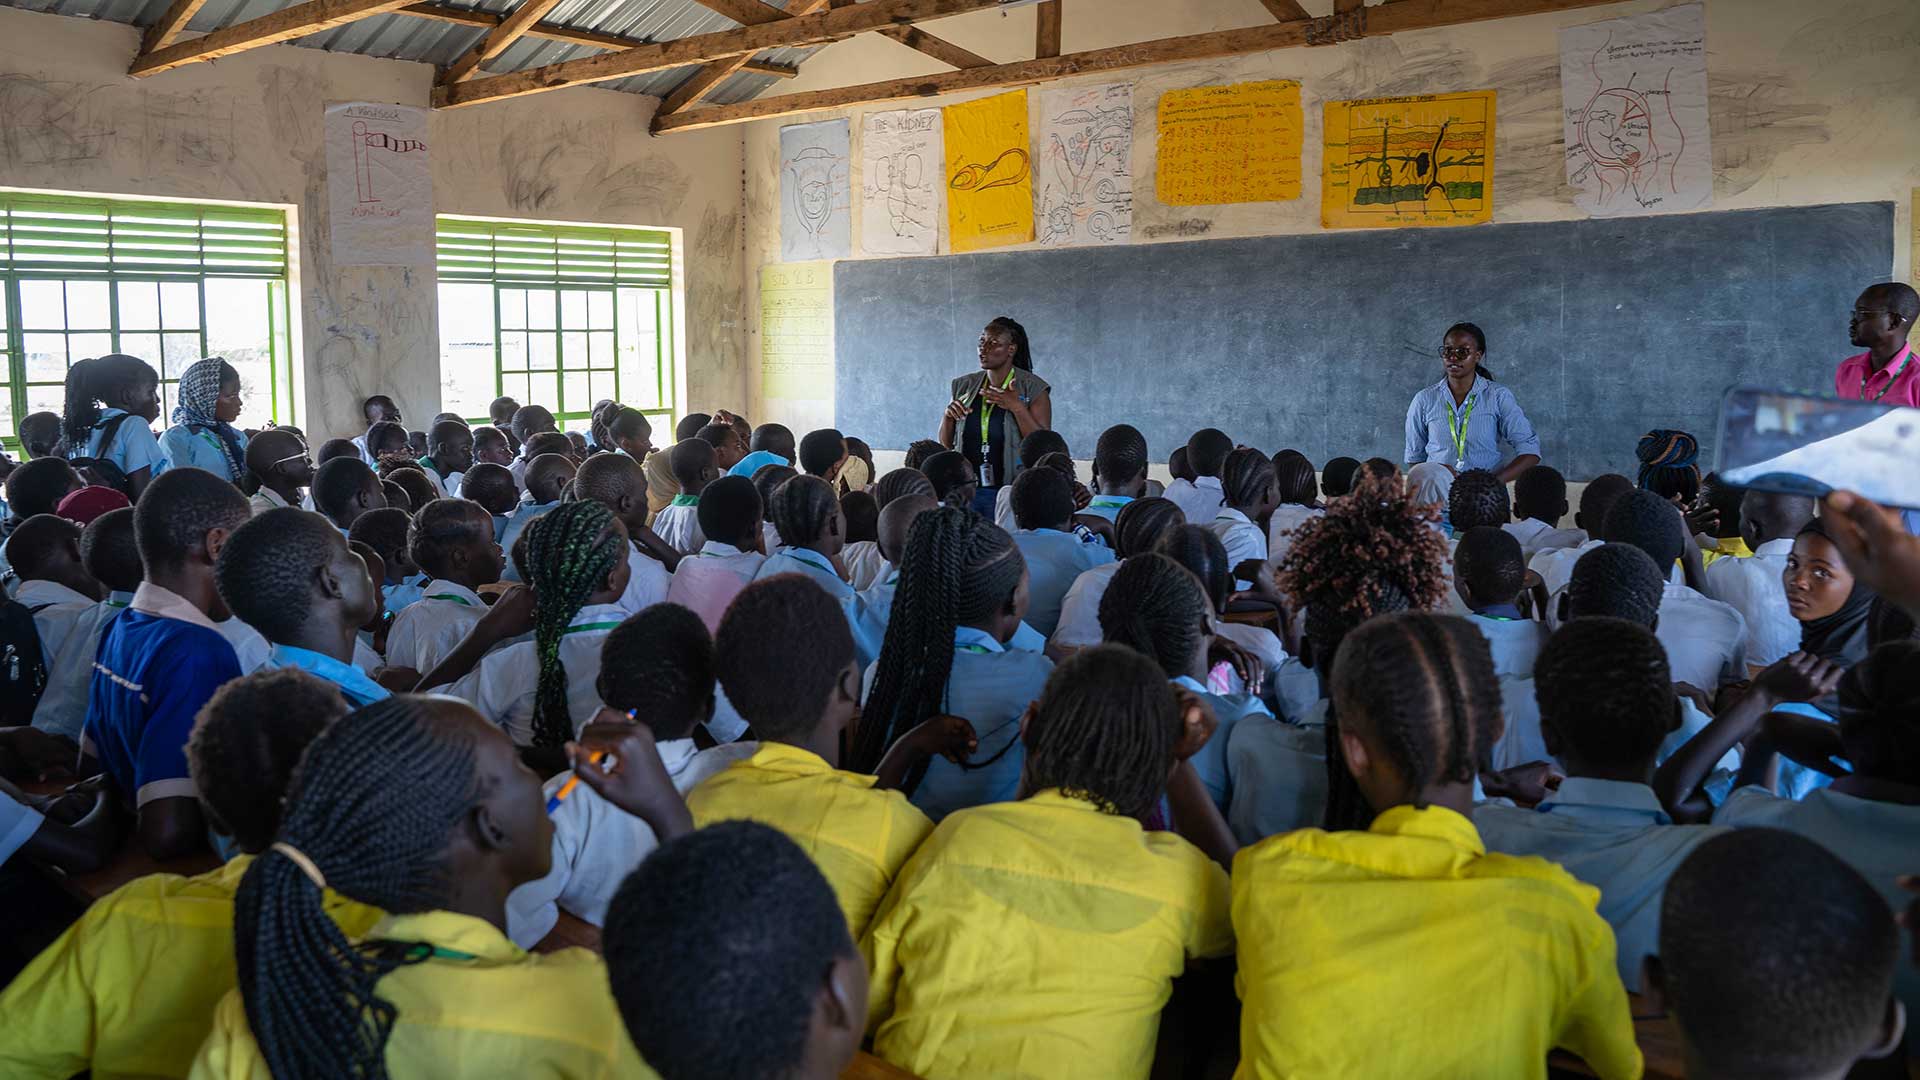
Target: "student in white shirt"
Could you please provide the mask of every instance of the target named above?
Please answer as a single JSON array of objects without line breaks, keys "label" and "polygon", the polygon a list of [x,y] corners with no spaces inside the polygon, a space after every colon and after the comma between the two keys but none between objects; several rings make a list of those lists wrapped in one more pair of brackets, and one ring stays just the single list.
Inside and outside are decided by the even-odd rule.
[{"label": "student in white shirt", "polygon": [[385,492],[379,477],[364,462],[352,457],[337,457],[326,461],[316,472],[311,491],[316,509],[345,535],[358,517],[367,512],[387,506]]},{"label": "student in white shirt", "polygon": [[1604,542],[1600,538],[1606,514],[1616,500],[1634,487],[1632,481],[1620,474],[1605,474],[1591,481],[1582,493],[1578,510],[1575,515],[1575,526],[1589,535],[1590,539],[1574,547],[1543,549],[1530,558],[1529,569],[1541,577],[1548,595],[1552,597],[1565,587],[1579,557]]},{"label": "student in white shirt", "polygon": [[667,544],[683,556],[700,550],[706,539],[700,528],[698,510],[703,490],[723,472],[717,467],[715,446],[701,437],[678,442],[668,453],[670,466],[681,491],[656,515],[650,528]]},{"label": "student in white shirt", "polygon": [[248,443],[245,456],[248,473],[256,489],[249,504],[255,515],[280,507],[304,508],[308,490],[314,482],[314,467],[305,443],[297,434],[281,429],[268,429],[259,433]]},{"label": "student in white shirt", "polygon": [[1277,565],[1292,547],[1292,533],[1308,520],[1326,513],[1319,503],[1320,491],[1313,463],[1297,450],[1284,450],[1274,456],[1276,480],[1279,486],[1280,504],[1269,516],[1268,531],[1268,559]]},{"label": "student in white shirt", "polygon": [[729,603],[752,581],[766,557],[761,551],[763,510],[752,481],[740,476],[726,476],[713,481],[702,494],[699,510],[702,532],[709,537],[698,552],[681,560],[673,572],[665,600],[686,608],[698,615],[710,634],[715,631]]},{"label": "student in white shirt", "polygon": [[1534,809],[1481,803],[1472,816],[1489,851],[1544,857],[1600,891],[1599,913],[1615,931],[1618,973],[1629,990],[1639,991],[1644,957],[1657,950],[1662,897],[1666,881],[1693,849],[1723,829],[1672,823],[1650,783],[1662,742],[1677,723],[1679,706],[1663,647],[1648,629],[1623,619],[1593,617],[1576,619],[1560,629],[1542,652],[1535,672],[1541,728],[1547,750],[1566,772],[1566,780]]},{"label": "student in white shirt", "polygon": [[772,508],[772,498],[775,491],[788,480],[800,475],[798,470],[790,466],[768,465],[756,471],[752,478],[756,491],[760,497],[764,518],[762,526],[763,552],[770,558],[780,553],[786,546],[773,519]]},{"label": "student in white shirt", "polygon": [[1038,467],[1024,471],[1013,484],[1013,504],[1020,531],[1013,536],[1028,569],[1031,601],[1027,620],[1041,635],[1049,635],[1056,629],[1066,593],[1079,575],[1092,567],[1114,561],[1114,552],[1102,545],[1086,543],[1072,533],[1073,497],[1071,484],[1064,475],[1050,468]]},{"label": "student in white shirt", "polygon": [[420,467],[441,497],[457,496],[463,475],[474,464],[474,435],[465,422],[456,418],[436,420],[429,434],[429,454],[419,460]]},{"label": "student in white shirt", "polygon": [[[715,699],[712,640],[706,626],[688,610],[673,604],[659,604],[626,620],[604,637],[597,691],[607,707],[599,713],[595,724],[642,724],[652,732],[663,765],[675,788],[683,794],[728,765],[752,755],[759,744],[741,741],[698,750],[692,733],[712,716]],[[595,926],[603,925],[610,900],[626,877],[659,845],[655,832],[645,821],[608,801],[585,783],[577,783],[556,805],[554,799],[575,775],[571,769],[555,775],[545,785],[553,828],[551,869],[544,878],[518,886],[508,897],[508,936],[527,949],[551,932],[561,909]]]},{"label": "student in white shirt", "polygon": [[[845,492],[841,497],[842,514],[846,522],[849,541],[842,550],[841,563],[847,574],[847,579],[856,591],[864,591],[894,569],[879,548],[876,534],[879,508],[876,498],[867,490]],[[851,462],[861,460],[849,457]]]},{"label": "student in white shirt", "polygon": [[[506,472],[517,497],[521,490],[520,483],[510,469],[516,459],[516,450],[508,435],[501,427],[483,426],[473,430],[474,444],[474,465],[485,464],[497,466]],[[478,498],[464,489],[468,476],[463,474],[461,497]]]},{"label": "student in white shirt", "polygon": [[1058,432],[1043,428],[1030,433],[1021,441],[1018,457],[1018,466],[1012,477],[998,489],[995,499],[994,523],[1010,534],[1017,532],[1018,527],[1013,507],[1012,492],[1013,484],[1022,473],[1039,466],[1041,460],[1053,453],[1069,453],[1067,441]]},{"label": "student in white shirt", "polygon": [[1741,502],[1741,534],[1753,554],[1747,558],[1722,557],[1705,566],[1705,595],[1734,607],[1746,621],[1749,636],[1746,662],[1752,674],[1800,648],[1801,626],[1789,606],[1783,579],[1796,536],[1815,515],[1811,497],[1750,490]]},{"label": "student in white shirt", "polygon": [[1194,477],[1191,481],[1179,477],[1167,486],[1164,495],[1179,507],[1190,524],[1208,525],[1217,517],[1225,501],[1220,475],[1228,456],[1235,447],[1231,438],[1217,429],[1206,428],[1191,436],[1184,450],[1185,464]]},{"label": "student in white shirt", "polygon": [[412,558],[429,577],[418,601],[400,610],[388,633],[386,659],[389,666],[429,672],[454,651],[488,609],[476,589],[497,583],[504,568],[504,555],[493,537],[492,517],[478,504],[462,499],[435,500],[413,518],[408,541]]},{"label": "student in white shirt", "polygon": [[42,663],[50,668],[81,620],[106,595],[99,582],[85,568],[79,551],[81,528],[70,521],[50,515],[37,515],[20,524],[7,540],[7,552],[14,571],[22,579],[13,599],[30,609],[40,641]]},{"label": "student in white shirt", "polygon": [[1547,640],[1546,626],[1522,613],[1517,604],[1523,585],[1525,566],[1519,541],[1502,529],[1483,525],[1468,529],[1458,537],[1453,560],[1455,592],[1472,613],[1467,618],[1490,642],[1496,676],[1530,679],[1537,656]]},{"label": "student in white shirt", "polygon": [[[1047,655],[1058,663],[1078,650],[1100,644],[1103,638],[1098,615],[1100,603],[1112,578],[1123,563],[1116,561],[1093,567],[1077,576],[1062,601],[1059,621],[1046,646]],[[1117,515],[1115,529],[1118,559],[1122,560],[1153,549],[1168,532],[1187,523],[1177,505],[1162,497],[1142,497],[1129,502]]]},{"label": "student in white shirt", "polygon": [[1080,514],[1101,517],[1114,523],[1126,505],[1147,494],[1148,468],[1148,445],[1143,435],[1134,427],[1124,424],[1111,427],[1102,433],[1097,443],[1093,463],[1093,498]]},{"label": "student in white shirt", "polygon": [[[1222,480],[1225,502],[1212,522],[1204,524],[1222,541],[1230,566],[1237,570],[1250,561],[1265,564],[1268,558],[1267,532],[1263,523],[1279,504],[1278,487],[1273,462],[1262,452],[1249,447],[1231,452],[1223,469]],[[1253,586],[1250,578],[1236,573],[1236,587],[1244,590]]]},{"label": "student in white shirt", "polygon": [[[1669,581],[1665,586],[1656,633],[1667,650],[1674,678],[1712,694],[1724,684],[1746,680],[1746,622],[1733,607],[1710,599],[1686,585]],[[1653,492],[1635,489],[1620,497],[1608,511],[1604,534],[1607,541],[1631,544],[1646,552],[1658,567],[1670,568],[1694,546],[1678,510],[1663,497]]]},{"label": "student in white shirt", "polygon": [[573,482],[575,498],[595,501],[611,510],[628,532],[629,543],[626,556],[628,571],[627,583],[617,603],[628,616],[666,600],[674,568],[682,561],[679,554],[644,524],[648,507],[646,477],[642,465],[622,454],[595,454],[579,470]]},{"label": "student in white shirt", "polygon": [[[562,454],[541,454],[528,465],[525,474],[525,496],[509,517],[501,542],[502,549],[510,553],[519,537],[533,520],[557,506],[567,484],[573,481],[577,468],[570,457]],[[519,569],[510,563],[504,574],[504,580],[520,582]]]},{"label": "student in white shirt", "polygon": [[1522,473],[1514,483],[1513,521],[1502,526],[1521,543],[1524,556],[1529,559],[1541,551],[1577,547],[1590,539],[1583,529],[1560,529],[1559,524],[1569,511],[1565,478],[1556,470],[1547,465],[1534,465]]},{"label": "student in white shirt", "polygon": [[99,643],[108,626],[127,608],[144,575],[133,526],[133,508],[121,507],[96,517],[79,536],[80,559],[87,573],[108,591],[105,599],[79,613],[57,651],[42,649],[48,680],[33,714],[33,727],[78,741],[86,718],[89,690]]}]

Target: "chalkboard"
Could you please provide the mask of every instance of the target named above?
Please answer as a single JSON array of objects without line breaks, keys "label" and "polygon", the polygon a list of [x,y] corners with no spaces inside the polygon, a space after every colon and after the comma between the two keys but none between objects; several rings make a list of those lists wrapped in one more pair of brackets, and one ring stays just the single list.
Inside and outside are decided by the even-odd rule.
[{"label": "chalkboard", "polygon": [[1053,422],[1078,458],[1090,458],[1100,430],[1123,421],[1141,428],[1156,462],[1206,425],[1270,452],[1293,446],[1319,464],[1334,456],[1403,458],[1405,412],[1414,393],[1443,377],[1436,349],[1449,323],[1475,321],[1490,339],[1486,363],[1514,392],[1542,438],[1544,458],[1574,479],[1633,470],[1635,442],[1648,428],[1677,427],[1699,435],[1709,464],[1718,403],[1725,387],[1744,382],[1830,394],[1834,367],[1848,353],[1847,312],[1864,286],[1887,278],[1893,261],[1893,204],[1881,202],[1461,228],[1357,232],[843,262],[835,266],[836,414],[840,429],[887,450],[935,435],[953,377],[976,370],[979,329],[1001,313],[1023,322],[1031,337],[1036,372],[1053,386]]}]

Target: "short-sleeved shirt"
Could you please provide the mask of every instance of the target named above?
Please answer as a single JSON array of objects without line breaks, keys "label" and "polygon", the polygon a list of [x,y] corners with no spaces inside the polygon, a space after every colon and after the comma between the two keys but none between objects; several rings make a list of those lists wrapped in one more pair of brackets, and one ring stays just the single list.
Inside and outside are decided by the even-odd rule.
[{"label": "short-sleeved shirt", "polygon": [[[156,476],[168,467],[168,462],[156,438],[144,418],[117,408],[107,408],[102,410],[94,428],[89,435],[85,456],[111,461],[128,476],[142,469],[151,469],[150,475]],[[103,447],[102,442],[110,421],[119,415],[127,415],[127,419],[119,423],[113,432],[112,440]]]},{"label": "short-sleeved shirt", "polygon": [[1271,835],[1317,825],[1324,817],[1327,788],[1325,733],[1328,703],[1323,699],[1307,710],[1299,724],[1258,713],[1243,717],[1227,738],[1227,764],[1232,794],[1227,814],[1230,827],[1239,843],[1248,846]]},{"label": "short-sleeved shirt", "polygon": [[1294,503],[1283,505],[1275,509],[1269,519],[1268,546],[1268,558],[1277,565],[1290,551],[1294,533],[1310,519],[1325,515],[1325,509]]},{"label": "short-sleeved shirt", "polygon": [[661,563],[629,541],[627,557],[629,572],[628,582],[617,604],[629,617],[667,599],[673,574]]},{"label": "short-sleeved shirt", "polygon": [[1705,568],[1704,594],[1737,610],[1745,620],[1748,636],[1745,662],[1751,667],[1766,667],[1799,649],[1802,628],[1788,607],[1783,579],[1787,558],[1792,552],[1793,540],[1785,538],[1765,542],[1747,558],[1721,558]]},{"label": "short-sleeved shirt", "polygon": [[679,494],[655,516],[651,528],[668,546],[684,555],[689,555],[699,550],[706,541],[698,520],[699,495]]},{"label": "short-sleeved shirt", "polygon": [[314,651],[284,644],[274,644],[263,669],[297,668],[335,686],[352,708],[359,708],[392,696],[391,692],[378,684],[361,668]]},{"label": "short-sleeved shirt", "polygon": [[768,451],[761,450],[749,453],[728,470],[728,475],[745,477],[751,479],[757,470],[768,465],[778,465],[789,466],[793,464],[790,460]]},{"label": "short-sleeved shirt", "polygon": [[1079,575],[1094,567],[1115,561],[1115,552],[1101,545],[1086,544],[1073,534],[1051,529],[1020,530],[1013,538],[1024,558],[1029,576],[1030,605],[1025,620],[1040,633],[1050,636],[1057,627],[1065,596]]},{"label": "short-sleeved shirt", "polygon": [[[1431,460],[1460,469],[1496,469],[1506,460],[1499,449],[1502,443],[1512,448],[1512,456],[1541,454],[1540,440],[1509,387],[1478,374],[1463,403],[1456,406],[1445,378],[1414,396],[1406,417],[1404,460],[1411,465]],[[1465,457],[1456,454],[1453,428],[1464,427]]]},{"label": "short-sleeved shirt", "polygon": [[[176,424],[166,430],[159,442],[166,468],[195,467],[233,481],[240,479],[235,473],[220,435],[215,431],[204,427],[195,432],[183,424]],[[243,453],[248,441],[244,433],[235,428],[239,448]]]},{"label": "short-sleeved shirt", "polygon": [[1731,606],[1711,599],[1687,585],[1666,583],[1655,632],[1668,654],[1673,679],[1712,692],[1722,683],[1745,681],[1748,634],[1744,618]]},{"label": "short-sleeved shirt", "polygon": [[[539,678],[539,664],[536,641],[518,641],[488,653],[472,671],[441,691],[467,701],[490,720],[501,727],[517,745],[532,745]],[[615,605],[586,605],[577,612],[560,639],[559,656],[566,673],[569,716],[577,733],[604,707],[597,688],[604,639],[627,617],[627,612]]]},{"label": "short-sleeved shirt", "polygon": [[1523,558],[1530,560],[1535,554],[1546,550],[1576,547],[1587,542],[1589,538],[1585,530],[1558,528],[1536,518],[1527,518],[1505,524],[1501,528],[1517,539],[1521,544]]},{"label": "short-sleeved shirt", "polygon": [[423,587],[421,599],[396,615],[388,636],[386,659],[391,666],[410,669],[423,673],[429,672],[455,650],[488,610],[484,600],[472,590],[459,583],[433,578]]},{"label": "short-sleeved shirt", "polygon": [[[1838,397],[1854,400],[1875,400],[1886,405],[1920,406],[1920,357],[1911,346],[1906,346],[1877,373],[1871,370],[1869,351],[1848,357],[1840,363],[1835,374],[1835,390]],[[1863,394],[1862,379],[1866,380]]]},{"label": "short-sleeved shirt", "polygon": [[716,632],[722,616],[735,597],[751,582],[766,557],[757,551],[743,551],[729,544],[708,539],[697,553],[681,560],[672,575],[666,597],[667,601],[686,607],[698,614],[711,632]]},{"label": "short-sleeved shirt", "polygon": [[1193,692],[1207,704],[1216,718],[1217,727],[1205,746],[1188,760],[1222,814],[1227,814],[1233,792],[1232,779],[1227,758],[1233,732],[1241,721],[1251,716],[1271,716],[1270,711],[1260,699],[1246,693],[1228,694],[1214,694],[1192,677],[1182,675],[1170,680],[1177,686]]},{"label": "short-sleeved shirt", "polygon": [[1087,648],[1101,643],[1103,635],[1098,616],[1098,609],[1107,589],[1122,563],[1115,561],[1096,566],[1083,572],[1076,578],[1062,599],[1058,621],[1049,641],[1057,645],[1076,648]]},{"label": "short-sleeved shirt", "polygon": [[116,591],[106,600],[92,605],[79,616],[57,652],[46,655],[47,684],[34,710],[33,726],[43,731],[72,738],[77,742],[84,728],[94,664],[100,642],[108,626],[128,608],[134,594]]},{"label": "short-sleeved shirt", "polygon": [[558,502],[541,504],[523,500],[507,517],[505,527],[500,537],[500,543],[503,552],[507,557],[502,576],[503,581],[522,582],[518,568],[511,557],[513,546],[520,536],[535,518],[558,506]]},{"label": "short-sleeved shirt", "polygon": [[1166,486],[1163,496],[1181,509],[1186,523],[1204,527],[1210,525],[1225,505],[1222,483],[1218,477],[1205,476],[1193,481],[1176,479]]}]

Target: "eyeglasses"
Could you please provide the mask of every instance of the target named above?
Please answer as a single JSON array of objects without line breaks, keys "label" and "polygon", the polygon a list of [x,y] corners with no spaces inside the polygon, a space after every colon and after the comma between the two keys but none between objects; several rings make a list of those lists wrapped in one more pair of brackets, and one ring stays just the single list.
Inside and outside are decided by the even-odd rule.
[{"label": "eyeglasses", "polygon": [[1444,359],[1463,359],[1472,356],[1474,351],[1471,347],[1457,346],[1455,347],[1441,347],[1438,351],[1439,356]]},{"label": "eyeglasses", "polygon": [[1876,315],[1889,314],[1893,314],[1889,309],[1853,309],[1850,314],[1854,319],[1863,319]]}]

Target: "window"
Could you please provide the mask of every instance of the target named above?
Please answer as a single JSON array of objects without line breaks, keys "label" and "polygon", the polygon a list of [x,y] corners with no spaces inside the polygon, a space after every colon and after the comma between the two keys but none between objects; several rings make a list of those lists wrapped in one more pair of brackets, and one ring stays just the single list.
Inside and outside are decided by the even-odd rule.
[{"label": "window", "polygon": [[206,356],[222,356],[240,372],[245,403],[241,426],[293,421],[286,212],[272,207],[173,203],[0,191],[0,379],[0,436],[14,437],[18,418],[37,411],[63,412],[65,375],[73,361],[116,351],[147,360],[162,375],[160,424],[167,425],[175,400],[175,383],[185,367]]},{"label": "window", "polygon": [[545,405],[563,422],[588,420],[594,402],[611,398],[647,413],[656,426],[672,427],[674,381],[670,235],[664,231],[606,226],[569,226],[441,216],[438,221],[439,311],[443,408],[483,421],[494,398],[507,394],[520,403]]}]

